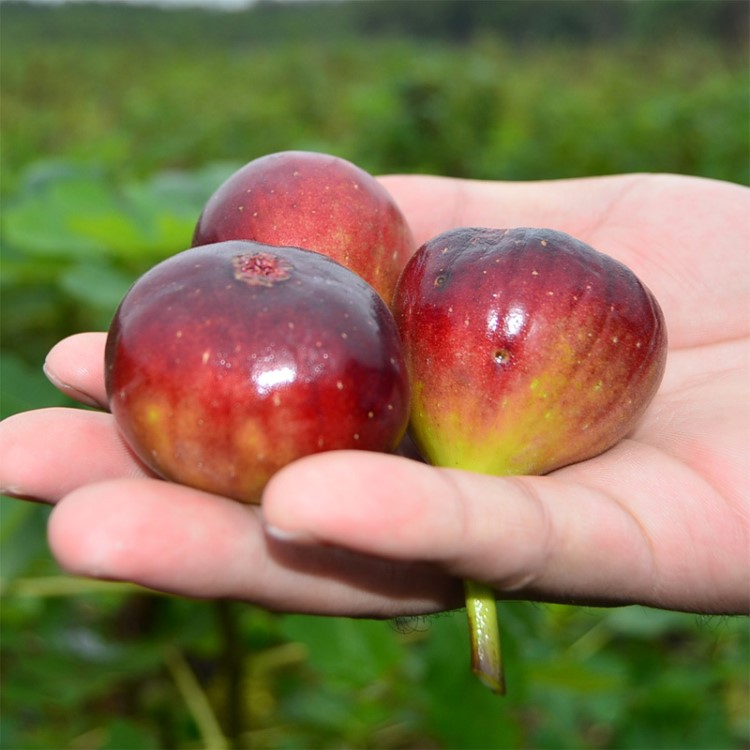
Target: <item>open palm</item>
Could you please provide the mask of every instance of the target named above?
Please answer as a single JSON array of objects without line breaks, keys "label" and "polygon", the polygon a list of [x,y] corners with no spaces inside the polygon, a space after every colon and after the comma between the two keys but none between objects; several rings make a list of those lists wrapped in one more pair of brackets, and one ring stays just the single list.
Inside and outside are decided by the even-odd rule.
[{"label": "open palm", "polygon": [[[283,611],[379,617],[425,613],[461,605],[464,577],[488,582],[504,597],[598,604],[636,603],[700,612],[747,612],[750,600],[749,347],[750,190],[726,183],[668,175],[630,175],[533,183],[477,182],[418,176],[382,178],[408,217],[419,242],[455,226],[544,226],[566,231],[630,266],[659,299],[666,318],[670,349],[663,386],[634,433],[603,455],[540,477],[499,478],[431,467],[408,458],[360,452],[332,452],[299,460],[276,475],[266,490],[262,510],[153,478],[123,445],[110,415],[103,411],[50,409],[16,415],[0,425],[0,482],[10,495],[57,503],[48,528],[51,548],[64,568],[78,574],[130,581],[187,596],[238,598]],[[47,371],[54,384],[85,403],[106,407],[103,385],[103,333],[77,335],[58,344],[47,359]]]}]

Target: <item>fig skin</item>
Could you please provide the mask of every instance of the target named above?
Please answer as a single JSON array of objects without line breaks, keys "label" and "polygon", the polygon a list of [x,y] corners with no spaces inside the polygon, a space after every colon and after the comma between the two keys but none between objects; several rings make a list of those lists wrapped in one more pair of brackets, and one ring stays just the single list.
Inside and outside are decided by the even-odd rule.
[{"label": "fig skin", "polygon": [[632,430],[659,387],[665,369],[667,337],[663,314],[654,296],[625,265],[560,231],[533,228],[497,229],[469,227],[449,231],[430,240],[418,250],[404,270],[394,298],[394,313],[402,338],[412,391],[410,431],[417,448],[430,463],[496,475],[541,474],[589,458],[610,448]]},{"label": "fig skin", "polygon": [[229,177],[208,200],[197,222],[192,242],[193,246],[228,240],[245,239],[277,246],[295,246],[326,254],[360,275],[374,287],[389,304],[401,270],[416,248],[412,233],[400,209],[387,191],[373,176],[345,159],[324,153],[301,151],[284,151],[260,157],[246,164]]},{"label": "fig skin", "polygon": [[273,247],[252,242],[230,241],[194,248],[169,257],[139,278],[120,302],[109,331],[105,353],[106,388],[111,409],[124,438],[141,460],[160,477],[245,502],[259,503],[264,486],[276,471],[301,456],[336,449],[394,451],[405,431],[408,415],[408,381],[395,322],[385,303],[365,281],[328,257],[305,249]]}]

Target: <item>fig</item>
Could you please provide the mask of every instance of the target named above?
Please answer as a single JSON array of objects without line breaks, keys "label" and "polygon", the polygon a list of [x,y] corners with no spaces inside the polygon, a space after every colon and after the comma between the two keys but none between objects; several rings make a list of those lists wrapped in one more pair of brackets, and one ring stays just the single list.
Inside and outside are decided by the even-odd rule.
[{"label": "fig", "polygon": [[[542,474],[602,453],[630,433],[658,389],[665,367],[667,338],[664,318],[656,298],[627,266],[560,231],[538,228],[501,229],[466,227],[445,232],[420,247],[404,269],[394,297],[393,309],[402,340],[411,389],[410,434],[419,451],[429,463],[495,475]],[[467,581],[467,609],[471,625],[473,668],[494,690],[505,691],[494,617],[494,593],[481,583]]]},{"label": "fig", "polygon": [[276,247],[249,241],[226,241],[188,249],[164,260],[140,277],[121,300],[109,329],[105,352],[105,383],[111,410],[127,443],[147,466],[166,479],[249,503],[259,502],[266,482],[284,465],[305,455],[339,449],[394,451],[405,431],[408,418],[408,381],[397,329],[389,307],[367,282],[326,255],[294,247]]},{"label": "fig", "polygon": [[406,220],[392,197],[372,175],[345,159],[327,154],[303,151],[284,151],[263,156],[247,163],[228,178],[207,201],[197,222],[192,242],[194,246],[229,240],[247,239],[277,246],[293,246],[324,253],[360,275],[374,287],[386,302],[390,303],[399,274],[416,247]]}]

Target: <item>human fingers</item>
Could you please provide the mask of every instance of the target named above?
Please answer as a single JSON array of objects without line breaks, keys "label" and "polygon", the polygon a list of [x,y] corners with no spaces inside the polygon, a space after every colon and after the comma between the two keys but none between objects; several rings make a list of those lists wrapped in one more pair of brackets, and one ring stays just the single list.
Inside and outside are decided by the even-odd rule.
[{"label": "human fingers", "polygon": [[[582,559],[587,544],[597,547],[595,535],[623,537],[633,532],[628,516],[605,518],[607,528],[591,528],[589,540],[573,538],[584,530],[575,527],[576,518],[589,521],[599,498],[593,493],[544,478],[517,478],[501,480],[495,477],[443,469],[371,455],[351,455],[348,461],[338,456],[320,456],[295,463],[273,479],[264,496],[265,516],[270,527],[291,538],[338,545],[391,559],[419,559],[442,565],[451,575],[485,581],[506,596],[517,594],[569,599],[583,594],[588,600],[611,597],[611,571]],[[560,512],[573,502],[577,515],[569,516]],[[636,549],[631,551],[637,561],[639,540],[635,534]],[[647,556],[640,563],[647,566]]]},{"label": "human fingers", "polygon": [[160,480],[118,479],[82,487],[61,500],[52,513],[49,526],[49,544],[60,565],[73,574],[132,582],[161,591],[198,598],[223,597],[251,601],[273,610],[335,615],[382,617],[432,612],[460,605],[460,585],[434,567],[420,563],[397,563],[328,546],[300,545],[277,539],[266,533],[259,508]]},{"label": "human fingers", "polygon": [[106,339],[106,333],[88,332],[73,335],[60,341],[50,350],[45,361],[44,370],[49,380],[61,391],[75,400],[91,406],[107,408],[107,400],[104,383],[104,350]]},{"label": "human fingers", "polygon": [[362,453],[318,455],[292,464],[272,479],[263,498],[267,524],[300,541],[307,539],[393,560],[421,560],[443,568],[451,576],[481,580],[497,589],[501,596],[593,604],[636,603],[695,611],[743,611],[747,608],[746,573],[742,566],[747,550],[741,526],[712,489],[700,483],[690,470],[648,446],[629,439],[595,459],[544,477],[498,478],[454,470],[440,470],[396,457]]},{"label": "human fingers", "polygon": [[4,494],[47,502],[55,502],[78,487],[105,479],[126,476],[146,476],[148,472],[127,447],[121,438],[110,415],[86,410],[57,407],[26,412],[12,416],[0,423],[0,485]]}]

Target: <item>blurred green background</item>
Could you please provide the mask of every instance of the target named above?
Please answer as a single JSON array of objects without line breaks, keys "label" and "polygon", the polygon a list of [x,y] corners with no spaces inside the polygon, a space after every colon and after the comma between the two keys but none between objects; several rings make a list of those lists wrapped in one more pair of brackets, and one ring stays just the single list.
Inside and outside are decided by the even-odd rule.
[{"label": "blurred green background", "polygon": [[[2,415],[66,402],[44,379],[40,366],[52,343],[71,332],[106,329],[117,302],[138,273],[187,245],[202,202],[232,170],[258,155],[290,148],[322,150],[348,158],[371,172],[425,172],[480,178],[527,180],[634,171],[671,171],[750,184],[748,3],[718,0],[682,2],[453,1],[259,3],[241,11],[174,10],[107,4],[40,5],[0,2],[1,67]],[[509,602],[502,606],[510,695],[499,700],[474,681],[468,670],[467,635],[463,612],[397,623],[273,615],[244,603],[187,601],[126,586],[62,577],[46,550],[46,507],[1,499],[2,748],[496,748],[750,748],[747,619],[699,617],[636,607],[606,610]]]}]

